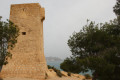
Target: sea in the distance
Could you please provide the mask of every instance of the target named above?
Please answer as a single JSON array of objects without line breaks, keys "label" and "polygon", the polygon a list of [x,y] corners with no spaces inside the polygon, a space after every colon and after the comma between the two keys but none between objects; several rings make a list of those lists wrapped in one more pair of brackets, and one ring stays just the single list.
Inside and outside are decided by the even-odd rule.
[{"label": "sea in the distance", "polygon": [[[60,63],[61,65],[62,61],[47,61],[47,65],[53,66],[58,69],[62,71],[62,69],[60,69]],[[92,73],[93,72],[89,71],[85,73],[78,73],[83,75],[87,74],[92,75]]]}]

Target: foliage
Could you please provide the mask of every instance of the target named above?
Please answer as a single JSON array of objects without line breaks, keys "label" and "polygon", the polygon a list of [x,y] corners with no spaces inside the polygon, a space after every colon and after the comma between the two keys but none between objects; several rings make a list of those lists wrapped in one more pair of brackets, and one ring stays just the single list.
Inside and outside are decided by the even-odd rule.
[{"label": "foliage", "polygon": [[113,8],[114,10],[113,11],[117,14],[115,15],[120,15],[120,0],[117,0],[116,4]]},{"label": "foliage", "polygon": [[60,78],[61,76],[62,78],[62,74],[60,70],[56,69],[54,69],[54,70]]},{"label": "foliage", "polygon": [[57,69],[53,66],[48,65],[48,69],[52,69],[56,72],[59,77],[62,77],[62,75],[61,71]]},{"label": "foliage", "polygon": [[107,22],[103,24],[102,23],[98,24],[95,24],[95,22],[91,22],[93,21],[87,23],[80,32],[74,32],[73,34],[68,41],[68,46],[70,47],[72,54],[73,55],[69,58],[66,58],[63,63],[62,63],[60,67],[64,70],[68,72],[78,73],[82,72],[86,72],[90,69],[93,73],[93,80],[99,79],[100,80],[120,80],[120,44],[120,17],[119,19],[120,11],[120,1],[118,0],[117,1],[116,5],[114,8],[114,12],[116,13],[117,17],[117,19],[111,20],[108,24]]},{"label": "foliage", "polygon": [[118,22],[120,26],[120,0],[117,0],[116,4],[113,8],[113,10],[117,16]]},{"label": "foliage", "polygon": [[71,72],[67,72],[67,75],[70,76],[71,76]]},{"label": "foliage", "polygon": [[[97,26],[95,23],[91,22],[83,28],[84,29],[77,33],[75,33],[73,34],[68,41],[68,44],[71,50],[73,56],[69,57],[71,58],[66,58],[62,64],[61,65],[61,69],[62,69],[69,72],[78,73],[83,72],[87,72],[89,69],[93,71],[93,76],[99,78],[97,79],[103,80],[111,78],[111,80],[114,80],[116,77],[116,80],[120,79],[119,75],[120,73],[120,66],[119,68],[120,62],[119,63],[120,57],[120,26],[118,25],[116,25],[116,20],[115,20],[108,23],[107,23],[100,25],[97,24]],[[112,75],[114,76],[111,76]]]},{"label": "foliage", "polygon": [[17,38],[19,34],[19,30],[17,26],[13,23],[11,21],[7,20],[7,22],[1,21],[0,19],[0,66],[5,65],[8,63],[8,58],[12,58],[12,55],[10,51],[11,50],[14,48],[15,44],[16,42],[17,44]]},{"label": "foliage", "polygon": [[48,69],[53,69],[55,67],[53,66],[47,65],[48,67]]}]

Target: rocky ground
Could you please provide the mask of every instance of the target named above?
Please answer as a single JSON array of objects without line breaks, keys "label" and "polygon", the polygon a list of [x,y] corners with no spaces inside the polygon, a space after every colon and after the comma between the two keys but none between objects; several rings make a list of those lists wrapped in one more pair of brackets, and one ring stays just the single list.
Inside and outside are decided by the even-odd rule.
[{"label": "rocky ground", "polygon": [[57,78],[46,79],[49,80],[82,80],[82,79],[74,77],[61,77],[63,78],[55,77]]},{"label": "rocky ground", "polygon": [[85,78],[85,76],[77,74],[75,74],[71,73],[71,76],[68,76],[68,73],[64,71],[61,71],[62,77],[58,77],[58,76],[54,70],[53,69],[49,69],[49,71],[47,71],[47,79],[45,80],[84,80]]},{"label": "rocky ground", "polygon": [[36,80],[38,79],[34,79],[24,78],[3,78],[5,79],[0,79],[1,80]]},{"label": "rocky ground", "polygon": [[[50,69],[46,72],[46,76],[47,75],[45,80],[85,80],[85,76],[77,74],[75,74],[71,73],[71,76],[68,76],[68,73],[63,71],[61,71],[62,77],[58,77],[57,73],[52,69]],[[3,78],[5,79],[0,79],[1,80],[39,80],[37,79],[23,78]],[[89,80],[93,80],[91,79],[86,79]]]},{"label": "rocky ground", "polygon": [[[60,78],[58,77],[54,77],[56,78],[46,79],[47,80],[83,80],[78,78],[72,77],[64,77]],[[34,79],[24,78],[6,78],[2,80],[36,80],[38,79]]]}]

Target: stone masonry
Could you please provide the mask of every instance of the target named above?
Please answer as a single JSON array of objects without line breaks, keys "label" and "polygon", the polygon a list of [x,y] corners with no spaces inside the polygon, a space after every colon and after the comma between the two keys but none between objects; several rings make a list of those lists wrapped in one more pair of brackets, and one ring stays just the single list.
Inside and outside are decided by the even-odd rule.
[{"label": "stone masonry", "polygon": [[35,79],[44,80],[45,76],[45,72],[47,71],[47,67],[45,58],[44,54],[43,41],[43,21],[45,18],[45,13],[44,8],[40,8],[42,7],[37,3],[32,3],[28,4],[15,4],[11,5],[10,18],[11,21],[19,27],[20,31],[18,38],[18,41],[15,47],[11,52],[13,54],[12,59],[10,59],[8,64],[2,68],[1,75],[3,77],[14,77],[31,78]]}]

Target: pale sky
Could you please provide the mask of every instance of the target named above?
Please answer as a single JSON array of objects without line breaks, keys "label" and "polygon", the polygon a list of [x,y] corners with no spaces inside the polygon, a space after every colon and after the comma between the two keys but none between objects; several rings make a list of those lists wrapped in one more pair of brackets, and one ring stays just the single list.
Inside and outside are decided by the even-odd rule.
[{"label": "pale sky", "polygon": [[10,9],[10,5],[13,4],[31,3],[40,3],[41,6],[45,8],[45,18],[46,16],[44,23],[44,52],[46,57],[51,56],[55,57],[59,57],[63,59],[70,56],[71,54],[70,50],[67,44],[67,42],[69,38],[75,30],[75,32],[81,31],[79,30],[86,24],[86,20],[89,19],[96,22],[96,23],[107,22],[117,17],[115,15],[113,12],[113,6],[115,5],[116,1],[117,0],[0,0],[0,16],[4,17],[3,18],[3,20],[8,19],[9,19]]}]

